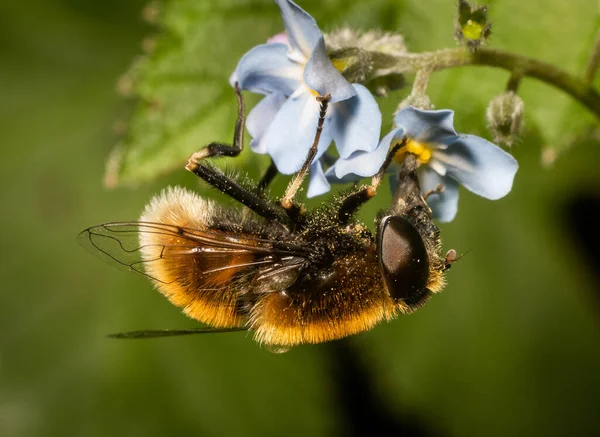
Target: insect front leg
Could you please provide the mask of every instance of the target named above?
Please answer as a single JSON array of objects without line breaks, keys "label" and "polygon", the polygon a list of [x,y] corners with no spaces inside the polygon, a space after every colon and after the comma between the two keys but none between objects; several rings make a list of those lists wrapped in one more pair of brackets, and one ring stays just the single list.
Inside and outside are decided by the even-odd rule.
[{"label": "insect front leg", "polygon": [[264,191],[270,184],[278,173],[278,170],[273,160],[271,159],[270,165],[263,176],[258,183],[257,187],[260,191]]},{"label": "insect front leg", "polygon": [[215,156],[220,156],[235,157],[239,155],[243,149],[243,138],[245,123],[245,107],[243,97],[238,83],[236,81],[235,86],[235,91],[237,99],[238,113],[234,133],[233,143],[232,145],[216,142],[211,143],[199,151],[192,154],[189,160],[198,163],[203,160]]},{"label": "insect front leg", "polygon": [[435,189],[432,189],[423,194],[424,201],[425,200],[427,200],[429,196],[433,195],[434,194],[438,194],[443,192],[445,188],[444,185],[440,184],[438,184]]},{"label": "insect front leg", "polygon": [[190,158],[185,168],[190,171],[218,190],[243,204],[261,216],[268,220],[273,220],[287,225],[291,225],[290,219],[278,203],[268,201],[258,193],[252,192],[246,188],[236,180],[227,176],[220,170],[208,164],[199,163]]},{"label": "insect front leg", "polygon": [[386,171],[388,168],[397,152],[404,146],[408,140],[405,136],[401,141],[395,144],[388,152],[385,160],[380,169],[372,178],[371,184],[360,188],[359,190],[347,196],[343,201],[338,213],[338,217],[341,224],[346,224],[350,219],[365,203],[376,195],[378,188],[382,181]]},{"label": "insect front leg", "polygon": [[306,159],[300,170],[296,174],[288,186],[284,195],[281,200],[281,204],[287,211],[292,211],[298,208],[293,204],[293,199],[300,188],[318,151],[318,145],[324,125],[326,112],[332,95],[328,94],[323,97],[320,96],[316,98],[321,103],[317,128],[314,140]]}]

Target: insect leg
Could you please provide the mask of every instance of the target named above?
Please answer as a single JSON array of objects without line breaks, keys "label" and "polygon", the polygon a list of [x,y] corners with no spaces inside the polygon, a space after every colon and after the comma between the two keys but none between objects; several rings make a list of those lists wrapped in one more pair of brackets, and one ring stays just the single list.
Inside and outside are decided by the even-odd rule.
[{"label": "insect leg", "polygon": [[108,337],[118,339],[143,339],[185,335],[235,332],[240,331],[247,331],[247,328],[239,327],[232,328],[199,328],[177,329],[149,330],[125,332],[114,334],[109,334]]},{"label": "insect leg", "polygon": [[438,184],[435,189],[430,190],[423,194],[424,201],[425,199],[426,201],[428,197],[434,194],[438,194],[443,192],[445,188],[444,185],[440,184]]},{"label": "insect leg", "polygon": [[277,167],[276,166],[273,160],[271,159],[270,165],[265,173],[259,182],[257,186],[260,191],[264,191],[272,181],[278,173]]},{"label": "insect leg", "polygon": [[388,152],[385,160],[380,169],[372,178],[371,184],[363,187],[347,196],[342,202],[341,206],[338,213],[339,221],[343,224],[347,223],[360,207],[369,200],[376,195],[378,188],[382,181],[386,171],[388,168],[397,152],[406,144],[408,138],[404,137],[401,141],[395,144]]},{"label": "insect leg", "polygon": [[321,135],[329,102],[331,98],[331,94],[328,94],[324,97],[318,96],[317,100],[321,103],[318,124],[314,140],[306,159],[299,172],[294,177],[288,186],[284,195],[281,201],[281,205],[287,210],[294,209],[293,199],[302,184],[317,153],[319,140]]},{"label": "insect leg", "polygon": [[204,180],[210,185],[241,203],[268,220],[274,220],[284,224],[291,224],[289,218],[278,204],[270,202],[258,194],[248,190],[237,181],[227,176],[218,169],[210,165],[198,163],[192,156],[185,168]]},{"label": "insect leg", "polygon": [[216,156],[220,156],[235,157],[239,155],[243,148],[243,138],[245,123],[245,110],[244,101],[237,81],[235,84],[235,91],[237,99],[238,113],[234,133],[233,143],[232,145],[216,142],[211,143],[199,151],[193,154],[189,159],[198,162],[204,159]]}]

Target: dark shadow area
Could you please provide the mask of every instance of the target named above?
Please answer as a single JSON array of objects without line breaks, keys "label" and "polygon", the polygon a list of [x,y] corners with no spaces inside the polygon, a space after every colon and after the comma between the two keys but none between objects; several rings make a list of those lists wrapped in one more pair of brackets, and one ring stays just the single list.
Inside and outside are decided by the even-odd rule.
[{"label": "dark shadow area", "polygon": [[394,410],[378,392],[369,367],[361,358],[360,353],[351,341],[345,339],[329,343],[326,348],[333,393],[340,416],[340,421],[343,427],[338,435],[345,436],[367,436],[386,435],[400,437],[442,437],[432,430],[418,417],[409,412],[401,414]]},{"label": "dark shadow area", "polygon": [[563,215],[566,226],[572,237],[574,245],[580,257],[580,261],[586,265],[590,271],[595,281],[597,292],[594,297],[597,306],[600,310],[600,247],[599,249],[600,238],[598,234],[600,221],[600,192],[589,192],[585,193],[579,193],[568,199],[564,205],[564,210]]}]

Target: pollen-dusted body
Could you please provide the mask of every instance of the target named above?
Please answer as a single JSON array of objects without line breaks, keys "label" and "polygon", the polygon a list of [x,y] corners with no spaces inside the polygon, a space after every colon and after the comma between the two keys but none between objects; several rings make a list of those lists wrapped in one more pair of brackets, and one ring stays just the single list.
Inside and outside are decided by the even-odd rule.
[{"label": "pollen-dusted body", "polygon": [[[171,232],[139,231],[141,254],[146,274],[152,278],[155,285],[172,303],[182,308],[188,316],[214,327],[247,327],[255,332],[256,338],[260,343],[289,346],[305,343],[317,343],[343,337],[367,330],[382,320],[389,320],[399,313],[411,311],[412,304],[393,300],[386,287],[379,265],[376,240],[370,231],[360,224],[350,223],[340,226],[336,219],[336,201],[323,208],[307,214],[304,229],[299,233],[289,231],[276,224],[271,224],[258,217],[222,207],[182,188],[167,189],[151,201],[140,219],[140,223],[154,223],[174,226]],[[442,285],[439,277],[427,283],[429,291],[438,291]],[[223,247],[228,242],[232,248]]]},{"label": "pollen-dusted body", "polygon": [[452,262],[442,257],[439,230],[431,220],[431,212],[421,193],[417,177],[418,156],[408,149],[399,167],[398,182],[391,205],[376,217],[374,234],[356,220],[355,215],[362,205],[374,196],[386,170],[396,155],[408,143],[406,137],[391,147],[382,166],[369,185],[359,186],[335,196],[309,212],[294,199],[316,155],[330,96],[318,97],[321,107],[315,138],[302,167],[292,179],[281,199],[275,202],[266,195],[265,188],[275,174],[269,171],[258,184],[227,175],[204,160],[212,156],[235,156],[242,151],[244,122],[243,98],[237,87],[238,113],[233,147],[215,142],[191,156],[186,168],[212,186],[248,208],[223,207],[182,188],[171,188],[152,199],[138,222],[109,223],[89,228],[80,234],[82,244],[109,261],[148,276],[159,291],[189,316],[208,325],[209,329],[169,331],[139,331],[116,335],[122,339],[241,329],[252,330],[257,341],[264,344],[284,347],[307,343],[318,343],[340,338],[370,329],[379,322],[416,310],[444,286],[443,273]]},{"label": "pollen-dusted body", "polygon": [[[326,215],[317,213],[314,227],[309,227],[302,235],[286,234],[279,226],[270,226],[257,218],[225,209],[186,190],[175,188],[166,191],[152,200],[139,221],[168,224],[182,228],[221,234],[223,239],[230,237],[250,247],[258,245],[271,249],[265,253],[244,249],[231,249],[231,253],[198,252],[185,256],[169,256],[169,251],[198,247],[198,243],[175,234],[140,232],[140,245],[147,272],[159,290],[174,304],[183,308],[187,315],[203,323],[217,327],[248,326],[256,332],[257,340],[266,344],[287,345],[322,342],[367,330],[383,319],[390,319],[399,310],[386,292],[377,262],[375,242],[369,232],[358,226],[347,233],[326,222]],[[306,248],[306,257],[280,254],[265,240],[282,241]]]}]

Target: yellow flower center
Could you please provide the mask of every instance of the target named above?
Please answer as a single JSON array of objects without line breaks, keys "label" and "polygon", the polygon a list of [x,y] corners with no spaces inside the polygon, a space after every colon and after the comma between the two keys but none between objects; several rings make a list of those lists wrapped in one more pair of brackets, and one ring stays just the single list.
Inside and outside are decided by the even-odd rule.
[{"label": "yellow flower center", "polygon": [[466,24],[462,26],[462,32],[465,38],[472,40],[478,40],[481,36],[483,32],[483,26],[479,23],[469,19]]},{"label": "yellow flower center", "polygon": [[426,144],[417,141],[412,139],[408,139],[407,143],[401,148],[398,151],[393,158],[395,162],[401,163],[404,159],[406,153],[411,153],[417,156],[418,159],[421,164],[427,164],[430,160],[432,155],[431,150]]}]

